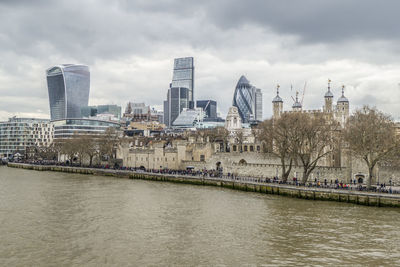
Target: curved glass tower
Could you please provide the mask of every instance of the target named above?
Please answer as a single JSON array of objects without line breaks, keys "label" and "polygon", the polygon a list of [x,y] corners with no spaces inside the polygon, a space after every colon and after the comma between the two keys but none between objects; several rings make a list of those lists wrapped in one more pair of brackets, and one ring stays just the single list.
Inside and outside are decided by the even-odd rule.
[{"label": "curved glass tower", "polygon": [[90,74],[88,66],[71,64],[62,64],[49,68],[46,72],[50,109],[51,120],[56,120],[68,118],[81,118],[81,108],[88,106],[90,86]]},{"label": "curved glass tower", "polygon": [[239,80],[235,89],[233,100],[233,106],[237,107],[240,116],[243,122],[247,123],[251,121],[258,120],[262,120],[262,95],[261,90],[256,88],[250,84],[246,77],[242,75]]}]

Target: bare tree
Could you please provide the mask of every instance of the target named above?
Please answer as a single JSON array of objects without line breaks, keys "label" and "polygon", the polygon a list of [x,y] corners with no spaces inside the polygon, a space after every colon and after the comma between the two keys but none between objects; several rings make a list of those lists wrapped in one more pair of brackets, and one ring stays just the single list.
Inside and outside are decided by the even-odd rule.
[{"label": "bare tree", "polygon": [[242,149],[244,140],[244,134],[242,130],[243,129],[239,129],[239,130],[235,132],[235,143],[237,143],[239,147],[239,152],[243,152],[243,147]]},{"label": "bare tree", "polygon": [[348,120],[344,133],[345,140],[348,144],[351,152],[356,156],[362,158],[368,167],[369,176],[367,180],[367,186],[370,190],[372,182],[374,167],[380,162],[385,160],[390,157],[392,153],[399,149],[399,143],[395,131],[394,123],[391,117],[374,108],[366,106],[356,111]]},{"label": "bare tree", "polygon": [[208,138],[210,142],[217,143],[219,143],[221,148],[222,152],[225,152],[227,149],[229,133],[224,127],[217,127],[215,128],[202,130],[199,132],[200,136]]},{"label": "bare tree", "polygon": [[107,158],[107,160],[110,164],[110,161],[114,158],[115,158],[116,149],[118,144],[119,139],[117,131],[112,127],[109,127],[101,137],[99,137],[99,153],[101,158]]},{"label": "bare tree", "polygon": [[73,146],[74,146],[76,151],[76,155],[78,156],[79,161],[79,165],[82,166],[82,164],[86,156],[87,152],[87,141],[86,136],[82,135],[78,135],[80,136],[74,136],[73,141]]},{"label": "bare tree", "polygon": [[93,162],[93,160],[99,153],[99,140],[95,137],[97,136],[88,135],[83,138],[85,150],[85,154],[89,159],[89,166],[92,166]]},{"label": "bare tree", "polygon": [[291,139],[291,148],[295,156],[295,160],[300,162],[303,168],[303,173],[302,182],[306,183],[310,175],[322,158],[333,152],[334,148],[339,136],[338,128],[338,124],[332,120],[326,121],[322,114],[297,113],[296,117],[292,122],[292,126],[295,135]]},{"label": "bare tree", "polygon": [[290,173],[292,168],[295,155],[294,150],[293,152],[294,146],[293,146],[296,130],[292,127],[296,120],[299,120],[299,113],[284,113],[281,117],[275,120],[274,119],[270,119],[263,122],[259,125],[259,130],[255,132],[257,132],[257,138],[265,144],[266,148],[265,152],[271,153],[280,159],[282,171],[282,180],[286,182]]},{"label": "bare tree", "polygon": [[61,141],[60,142],[61,148],[60,150],[61,154],[64,154],[71,164],[74,160],[78,152],[77,150],[78,146],[77,143],[78,143],[75,137],[70,137],[72,138],[64,139]]}]

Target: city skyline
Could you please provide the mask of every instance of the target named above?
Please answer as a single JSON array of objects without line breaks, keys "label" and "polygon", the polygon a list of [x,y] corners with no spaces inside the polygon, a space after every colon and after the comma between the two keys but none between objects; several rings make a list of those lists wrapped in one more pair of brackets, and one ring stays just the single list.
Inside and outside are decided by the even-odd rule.
[{"label": "city skyline", "polygon": [[326,90],[326,81],[332,78],[332,92],[335,98],[341,96],[341,86],[346,84],[346,95],[351,101],[353,110],[365,104],[373,105],[399,120],[400,108],[396,103],[400,95],[398,75],[400,68],[397,46],[399,42],[395,28],[399,19],[395,13],[400,4],[395,1],[386,1],[384,5],[376,1],[363,1],[363,5],[359,5],[359,1],[309,1],[287,4],[274,1],[256,1],[249,3],[233,3],[205,1],[184,3],[173,1],[153,3],[115,1],[111,2],[82,3],[73,1],[62,1],[56,4],[49,1],[27,2],[10,1],[0,3],[0,12],[3,22],[0,26],[0,96],[0,120],[4,121],[11,116],[50,118],[46,82],[43,71],[50,66],[66,62],[81,63],[91,67],[92,80],[89,105],[116,104],[123,106],[129,101],[140,101],[161,109],[166,87],[171,80],[171,63],[174,58],[190,56],[196,59],[195,99],[213,99],[218,102],[219,110],[223,116],[228,112],[237,77],[243,74],[263,90],[263,119],[272,116],[271,100],[275,97],[276,83],[281,85],[280,93],[286,110],[294,103],[290,100],[297,90],[302,91],[305,81],[307,85],[303,106],[309,109],[319,108],[321,98]]}]

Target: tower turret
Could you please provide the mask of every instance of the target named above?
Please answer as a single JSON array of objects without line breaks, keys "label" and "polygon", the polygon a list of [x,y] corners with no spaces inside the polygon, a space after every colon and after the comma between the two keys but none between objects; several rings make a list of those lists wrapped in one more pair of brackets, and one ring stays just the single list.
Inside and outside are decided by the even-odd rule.
[{"label": "tower turret", "polygon": [[279,95],[279,89],[280,87],[278,83],[277,88],[277,94],[275,98],[274,98],[272,102],[273,104],[273,118],[277,119],[278,118],[279,118],[283,111],[283,101],[281,97]]},{"label": "tower turret", "polygon": [[324,99],[325,97],[325,102],[324,111],[327,112],[331,113],[333,110],[333,98],[334,96],[330,90],[330,85],[331,81],[329,78],[328,83],[328,90],[325,94]]},{"label": "tower turret", "polygon": [[337,100],[337,116],[339,120],[343,127],[349,116],[349,101],[344,95],[344,91],[345,87],[346,86],[342,85],[342,93],[341,97]]},{"label": "tower turret", "polygon": [[299,92],[297,90],[296,93],[296,97],[295,102],[292,106],[293,111],[300,111],[302,110],[302,106],[300,102],[298,100],[298,96]]}]

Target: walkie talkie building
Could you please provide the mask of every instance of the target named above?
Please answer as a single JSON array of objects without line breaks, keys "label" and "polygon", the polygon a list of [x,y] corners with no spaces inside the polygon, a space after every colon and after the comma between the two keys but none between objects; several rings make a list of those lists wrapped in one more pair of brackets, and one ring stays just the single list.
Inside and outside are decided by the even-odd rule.
[{"label": "walkie talkie building", "polygon": [[46,72],[50,109],[51,120],[56,120],[68,118],[81,118],[81,108],[88,106],[90,86],[90,74],[88,66],[71,64],[62,64],[49,68]]}]

